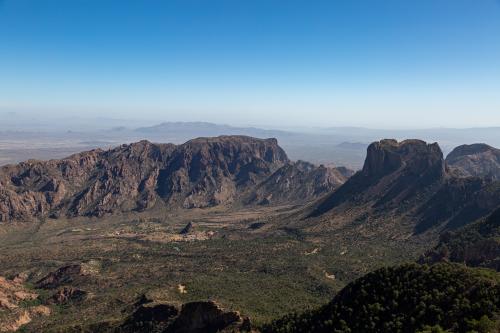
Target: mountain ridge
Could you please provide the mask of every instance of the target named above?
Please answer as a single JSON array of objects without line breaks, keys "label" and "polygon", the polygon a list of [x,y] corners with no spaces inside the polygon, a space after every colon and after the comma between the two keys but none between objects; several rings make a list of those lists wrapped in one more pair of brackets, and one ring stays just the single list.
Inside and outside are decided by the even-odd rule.
[{"label": "mountain ridge", "polygon": [[353,221],[364,221],[369,215],[371,219],[383,219],[389,216],[393,219],[414,223],[414,232],[421,233],[435,227],[455,228],[471,222],[488,214],[500,204],[500,183],[478,177],[459,177],[447,164],[438,143],[429,144],[420,140],[405,140],[400,142],[390,139],[385,139],[371,144],[368,148],[365,163],[362,169],[346,181],[342,186],[309,209],[306,217],[327,219],[331,216],[348,216],[347,219]]},{"label": "mountain ridge", "polygon": [[[290,161],[276,139],[260,139],[244,136],[221,136],[213,138],[197,138],[180,145],[168,144],[155,144],[145,140],[105,151],[98,149],[72,155],[65,159],[45,161],[29,161],[0,168],[0,221],[63,216],[100,216],[121,212],[147,210],[159,203],[171,208],[201,208],[219,205],[229,205],[241,199],[244,194],[249,196],[252,189],[282,167],[296,169],[300,165]],[[335,177],[324,179],[326,186],[304,199],[311,199],[326,193],[346,180],[339,171]],[[312,166],[306,173],[321,171],[325,173],[334,172],[327,168]],[[267,191],[276,191],[272,186]],[[267,196],[271,193],[260,193]]]}]

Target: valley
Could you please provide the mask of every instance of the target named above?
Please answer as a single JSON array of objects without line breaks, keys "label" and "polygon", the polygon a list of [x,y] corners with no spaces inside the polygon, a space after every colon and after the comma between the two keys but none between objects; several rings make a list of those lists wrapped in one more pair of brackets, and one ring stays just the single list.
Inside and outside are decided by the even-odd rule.
[{"label": "valley", "polygon": [[[2,168],[1,180],[2,190],[0,237],[0,275],[8,279],[23,276],[22,285],[38,295],[30,305],[19,305],[14,310],[0,309],[12,321],[29,314],[33,306],[47,306],[51,315],[32,315],[22,328],[26,332],[122,332],[175,330],[180,321],[217,320],[230,316],[242,332],[243,327],[268,330],[270,323],[287,315],[320,308],[351,282],[379,269],[423,260],[422,255],[435,247],[438,253],[442,247],[440,235],[486,217],[500,205],[496,181],[463,175],[457,167],[447,163],[438,145],[416,140],[382,140],[369,146],[364,169],[354,174],[343,168],[318,167],[304,162],[291,162],[275,140],[233,136],[192,140],[182,145],[154,144],[144,141],[108,150],[95,150],[48,162],[32,161]],[[204,309],[183,313],[183,308]],[[479,194],[482,201],[473,201]],[[443,209],[438,215],[436,207]]]}]

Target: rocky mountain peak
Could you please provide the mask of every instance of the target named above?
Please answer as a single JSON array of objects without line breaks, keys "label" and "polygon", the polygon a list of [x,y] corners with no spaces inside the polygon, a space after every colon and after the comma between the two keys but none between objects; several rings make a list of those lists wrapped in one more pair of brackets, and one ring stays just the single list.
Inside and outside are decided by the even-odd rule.
[{"label": "rocky mountain peak", "polygon": [[362,170],[350,178],[334,192],[314,206],[309,216],[318,217],[329,212],[326,216],[348,216],[351,220],[361,221],[367,219],[375,219],[390,216],[401,221],[411,221],[415,227],[415,232],[422,232],[435,226],[443,224],[450,229],[467,223],[483,216],[500,204],[499,188],[496,184],[477,178],[458,178],[446,165],[441,149],[436,143],[431,144],[418,140],[407,140],[400,142],[393,140],[383,140],[371,144],[368,148],[365,165]]},{"label": "rocky mountain peak", "polygon": [[429,144],[420,140],[407,140],[399,142],[392,139],[385,139],[371,144],[370,144],[367,151],[367,155],[364,166],[362,170],[363,174],[370,177],[381,177],[396,171],[396,170],[404,168],[413,173],[418,174],[424,174],[431,173],[437,176],[442,176],[445,172],[445,164],[442,151],[437,143]]},{"label": "rocky mountain peak", "polygon": [[463,177],[467,177],[472,176],[484,178],[484,177],[491,178],[496,180],[500,179],[500,150],[485,144],[472,144],[470,145],[462,145],[457,147],[447,156],[446,161],[449,166],[459,175]]}]

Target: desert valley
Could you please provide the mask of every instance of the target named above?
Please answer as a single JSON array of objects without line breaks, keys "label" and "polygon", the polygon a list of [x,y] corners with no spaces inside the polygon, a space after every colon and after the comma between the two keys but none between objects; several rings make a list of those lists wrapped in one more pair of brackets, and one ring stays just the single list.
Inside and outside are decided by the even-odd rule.
[{"label": "desert valley", "polygon": [[[33,160],[0,167],[0,270],[3,276],[0,285],[2,330],[70,332],[204,332],[229,331],[300,332],[317,325],[325,330],[338,325],[365,325],[374,314],[370,308],[350,315],[340,313],[337,320],[325,306],[336,306],[337,311],[343,312],[342,294],[357,294],[352,284],[390,269],[399,281],[409,274],[428,274],[425,278],[447,284],[455,281],[439,281],[447,274],[470,275],[470,284],[489,283],[488,294],[468,295],[492,305],[478,309],[457,307],[438,299],[439,306],[452,320],[427,313],[433,309],[421,309],[423,318],[416,322],[408,321],[412,314],[400,308],[402,332],[437,325],[450,329],[460,321],[460,327],[475,328],[484,316],[494,324],[498,303],[497,272],[499,267],[500,150],[483,144],[458,146],[445,158],[438,144],[415,140],[382,140],[369,145],[363,168],[356,172],[344,167],[328,167],[301,161],[291,161],[276,139],[260,139],[244,136],[221,136],[194,139],[179,145],[141,141],[106,150],[98,149],[79,153],[59,160],[39,161]],[[377,298],[377,283],[396,283],[376,279],[371,282],[371,296]],[[392,302],[402,302],[396,294]]]}]

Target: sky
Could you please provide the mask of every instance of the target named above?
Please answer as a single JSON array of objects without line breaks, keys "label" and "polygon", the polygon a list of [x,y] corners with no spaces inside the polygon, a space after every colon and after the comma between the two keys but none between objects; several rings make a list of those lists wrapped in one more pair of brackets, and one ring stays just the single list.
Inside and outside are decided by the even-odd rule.
[{"label": "sky", "polygon": [[385,128],[462,127],[500,126],[500,0],[327,0],[77,0],[0,0],[0,110],[4,117],[11,112],[51,117],[107,117],[169,121],[207,121],[237,125],[286,126],[355,126]]}]

